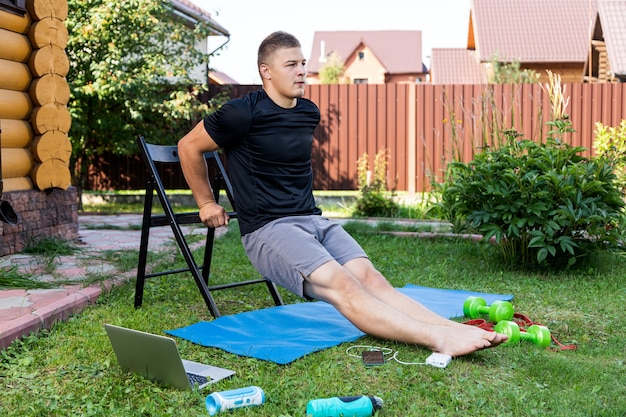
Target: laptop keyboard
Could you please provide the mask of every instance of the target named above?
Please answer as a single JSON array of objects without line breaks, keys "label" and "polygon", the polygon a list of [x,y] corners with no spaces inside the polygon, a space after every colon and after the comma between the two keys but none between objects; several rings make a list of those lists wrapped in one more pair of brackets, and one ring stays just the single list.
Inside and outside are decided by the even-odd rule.
[{"label": "laptop keyboard", "polygon": [[203,376],[197,374],[189,373],[187,371],[187,376],[191,385],[193,386],[197,384],[198,385],[200,386],[209,382],[210,380],[207,378]]}]

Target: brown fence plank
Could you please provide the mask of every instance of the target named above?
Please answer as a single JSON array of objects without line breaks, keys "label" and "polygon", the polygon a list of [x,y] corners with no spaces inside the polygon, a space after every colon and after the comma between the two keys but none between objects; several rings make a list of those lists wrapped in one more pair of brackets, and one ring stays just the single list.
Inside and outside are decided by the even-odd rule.
[{"label": "brown fence plank", "polygon": [[[573,84],[571,90],[570,101],[568,111],[572,124],[572,128],[577,131],[582,132],[584,119],[583,118],[584,109],[583,102],[583,91],[582,84]],[[583,146],[582,135],[583,134],[574,136],[574,137],[571,143],[574,146]]]},{"label": "brown fence plank", "polygon": [[[617,88],[613,88],[613,98],[610,104],[612,112],[611,119],[611,126],[618,126],[621,122],[623,112],[626,105],[626,97],[624,94],[624,88]],[[626,86],[626,84],[620,84],[621,87]]]},{"label": "brown fence plank", "polygon": [[355,178],[354,173],[346,163],[342,163],[350,154],[351,147],[349,126],[341,115],[347,115],[349,111],[349,90],[347,85],[340,85],[338,89],[339,103],[335,117],[338,128],[335,132],[338,136],[337,142],[339,143],[337,155],[333,159],[339,173],[339,181],[336,182],[336,189],[351,189],[356,186],[356,182],[352,185],[349,178]]},{"label": "brown fence plank", "polygon": [[[577,131],[581,132],[581,138],[585,137],[584,136],[585,132],[593,131],[595,122],[592,118],[592,108],[594,105],[592,98],[592,94],[593,92],[591,84],[582,84],[582,95],[581,99],[582,107],[582,111],[580,115],[580,127]],[[585,146],[589,149],[592,147]]]},{"label": "brown fence plank", "polygon": [[[550,98],[543,84],[512,85],[465,85],[435,86],[428,84],[344,85],[308,85],[305,94],[320,107],[321,123],[315,133],[313,164],[316,189],[353,190],[357,188],[357,161],[364,153],[368,153],[371,170],[377,152],[386,149],[390,151],[388,170],[389,186],[395,183],[398,191],[420,192],[429,189],[434,174],[439,179],[453,155],[467,162],[486,145],[496,145],[502,138],[502,130],[513,128],[527,139],[546,141],[549,129],[545,122],[551,118]],[[587,148],[586,154],[591,156],[596,122],[616,127],[626,116],[626,84],[578,84],[567,83],[562,85],[570,101],[566,110],[570,116],[574,132],[565,136],[566,142]],[[91,189],[139,189],[143,187],[143,168],[134,157],[124,158],[107,155],[92,168]],[[240,85],[210,88],[212,96],[222,89],[228,90],[232,98],[241,96],[261,86]],[[182,179],[172,176],[169,188],[180,188]]]}]

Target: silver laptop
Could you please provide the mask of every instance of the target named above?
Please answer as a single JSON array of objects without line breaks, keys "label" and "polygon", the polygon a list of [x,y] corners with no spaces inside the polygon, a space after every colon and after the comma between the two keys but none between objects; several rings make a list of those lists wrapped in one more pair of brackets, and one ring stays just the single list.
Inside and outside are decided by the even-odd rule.
[{"label": "silver laptop", "polygon": [[186,360],[181,358],[174,339],[167,337],[108,324],[104,326],[120,366],[124,370],[136,373],[150,379],[170,385],[182,390],[193,388],[201,389],[210,384],[233,375],[235,371]]}]

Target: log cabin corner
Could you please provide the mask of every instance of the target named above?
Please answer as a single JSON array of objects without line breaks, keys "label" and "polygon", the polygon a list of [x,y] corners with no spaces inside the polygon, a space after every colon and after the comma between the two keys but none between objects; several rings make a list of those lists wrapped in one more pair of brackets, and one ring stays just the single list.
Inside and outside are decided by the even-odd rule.
[{"label": "log cabin corner", "polygon": [[66,77],[69,70],[69,62],[65,49],[69,37],[64,22],[68,13],[68,0],[0,0],[0,110],[0,256],[20,252],[32,240],[48,237],[56,237],[66,240],[73,240],[78,238],[78,198],[76,189],[71,186],[70,164],[71,146],[68,136],[71,120],[68,107],[70,92]]}]

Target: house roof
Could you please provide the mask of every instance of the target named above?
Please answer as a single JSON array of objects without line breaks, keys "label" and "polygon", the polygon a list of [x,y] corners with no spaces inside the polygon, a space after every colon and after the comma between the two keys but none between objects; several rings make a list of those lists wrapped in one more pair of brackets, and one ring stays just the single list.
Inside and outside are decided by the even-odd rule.
[{"label": "house roof", "polygon": [[626,0],[599,0],[598,13],[608,54],[611,70],[615,75],[626,76]]},{"label": "house roof", "polygon": [[225,73],[220,71],[214,70],[210,70],[209,73],[209,79],[220,85],[229,84],[240,84]]},{"label": "house roof", "polygon": [[194,20],[198,19],[208,23],[211,28],[211,34],[217,36],[230,36],[229,32],[223,27],[213,20],[210,13],[203,9],[197,6],[189,0],[171,0],[174,10],[180,14],[184,18],[190,21],[190,23],[195,23]]},{"label": "house roof", "polygon": [[501,61],[538,62],[585,62],[588,55],[591,32],[597,11],[597,0],[472,0],[470,11],[470,41],[473,37],[480,62],[486,62],[496,57]]},{"label": "house roof", "polygon": [[431,84],[487,84],[487,76],[484,69],[478,59],[476,51],[469,50],[461,48],[433,48],[431,52]]},{"label": "house roof", "polygon": [[362,43],[367,46],[381,63],[387,72],[391,74],[422,73],[428,72],[422,62],[422,31],[387,30],[389,31],[316,31],[314,35],[313,44],[310,58],[307,65],[308,73],[318,73],[322,65],[320,58],[326,57],[332,52],[337,53],[342,60],[348,59]]}]

